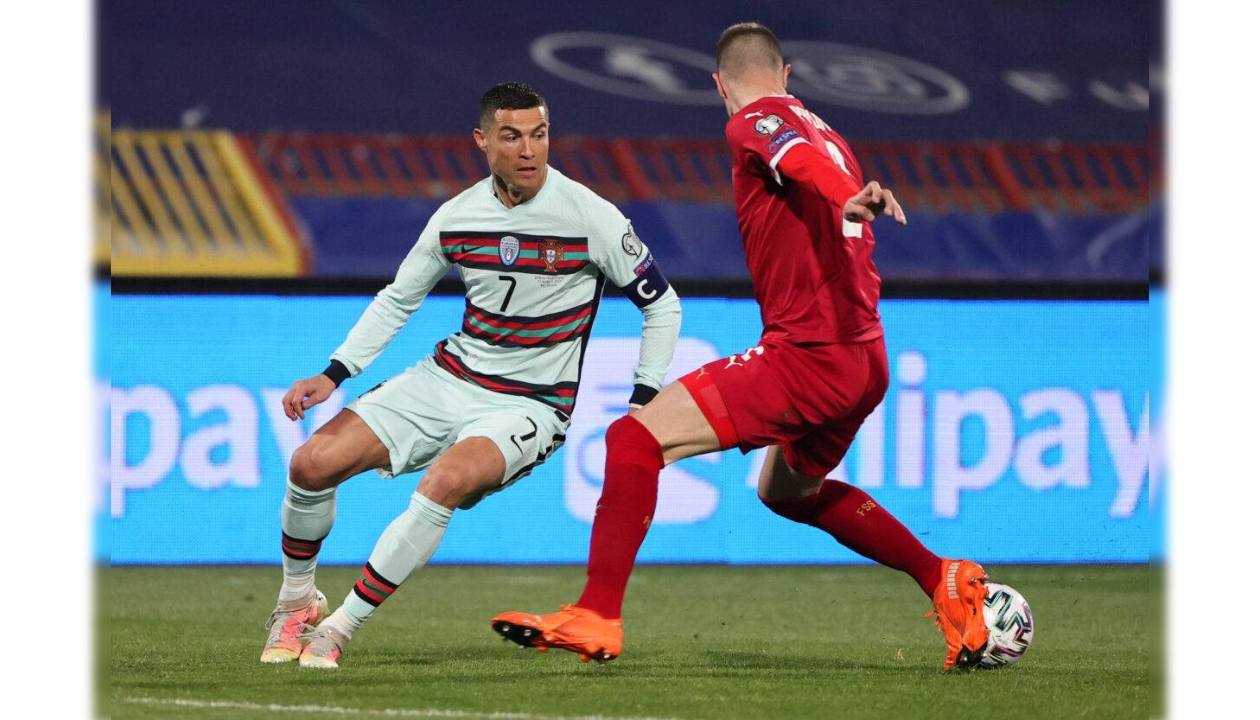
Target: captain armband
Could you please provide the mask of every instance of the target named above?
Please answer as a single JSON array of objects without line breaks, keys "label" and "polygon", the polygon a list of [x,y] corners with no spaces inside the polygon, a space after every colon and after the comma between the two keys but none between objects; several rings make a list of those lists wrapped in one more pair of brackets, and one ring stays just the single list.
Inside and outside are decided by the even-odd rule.
[{"label": "captain armband", "polygon": [[635,278],[627,285],[620,287],[621,291],[639,308],[643,308],[653,303],[669,290],[669,283],[661,272],[652,254],[648,253],[647,257],[634,268]]}]

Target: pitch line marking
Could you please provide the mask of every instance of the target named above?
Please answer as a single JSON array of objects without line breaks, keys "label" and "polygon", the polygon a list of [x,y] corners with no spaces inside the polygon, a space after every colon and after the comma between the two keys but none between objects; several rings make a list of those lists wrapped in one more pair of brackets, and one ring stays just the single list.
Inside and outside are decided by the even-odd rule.
[{"label": "pitch line marking", "polygon": [[574,715],[545,715],[515,712],[483,712],[428,708],[417,709],[405,708],[367,709],[308,704],[302,705],[265,704],[231,701],[213,701],[143,697],[123,697],[122,701],[139,704],[173,706],[207,709],[230,709],[292,713],[324,713],[333,715],[414,718],[449,718],[467,720],[682,720],[678,718],[665,718],[641,716]]}]

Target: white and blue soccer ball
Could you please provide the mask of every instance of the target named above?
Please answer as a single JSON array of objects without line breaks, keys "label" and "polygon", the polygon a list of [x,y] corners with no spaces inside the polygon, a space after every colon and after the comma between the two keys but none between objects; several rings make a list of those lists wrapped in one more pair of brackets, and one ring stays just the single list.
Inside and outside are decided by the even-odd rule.
[{"label": "white and blue soccer ball", "polygon": [[983,610],[983,614],[990,635],[986,650],[979,663],[982,668],[992,669],[1013,665],[1024,656],[1031,644],[1034,632],[1033,616],[1029,605],[1023,596],[1012,587],[1000,583],[986,582],[988,593]]}]

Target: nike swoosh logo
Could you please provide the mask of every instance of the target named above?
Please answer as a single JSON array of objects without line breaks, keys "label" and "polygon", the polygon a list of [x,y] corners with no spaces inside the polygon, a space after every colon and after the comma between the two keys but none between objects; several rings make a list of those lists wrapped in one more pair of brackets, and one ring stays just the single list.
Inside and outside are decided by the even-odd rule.
[{"label": "nike swoosh logo", "polygon": [[751,113],[744,114],[744,118],[747,119],[754,117],[763,116],[764,114],[763,110]]}]

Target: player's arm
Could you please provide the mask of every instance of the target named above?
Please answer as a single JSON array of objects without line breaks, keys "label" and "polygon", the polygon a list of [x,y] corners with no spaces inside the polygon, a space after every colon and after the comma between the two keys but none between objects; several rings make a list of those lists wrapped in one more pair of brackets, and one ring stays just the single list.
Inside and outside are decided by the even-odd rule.
[{"label": "player's arm", "polygon": [[379,292],[349,332],[345,340],[332,354],[327,368],[320,374],[295,382],[281,401],[289,419],[303,418],[306,410],[324,401],[347,379],[361,373],[386,347],[451,265],[441,251],[439,232],[440,209],[431,220],[401,265],[394,280]]},{"label": "player's arm", "polygon": [[635,369],[634,386],[629,403],[632,409],[643,406],[659,393],[666,372],[672,360],[681,325],[681,305],[677,295],[664,276],[658,263],[646,245],[638,238],[629,222],[610,204],[606,203],[590,231],[592,259],[603,272],[640,310],[644,316],[638,362]]},{"label": "player's arm", "polygon": [[763,98],[743,108],[727,123],[726,136],[737,163],[743,163],[755,173],[769,173],[772,179],[782,185],[784,176],[817,194],[844,211],[845,220],[852,222],[872,221],[881,213],[892,217],[902,224],[906,223],[904,212],[890,192],[873,183],[863,188],[843,164],[843,159],[835,147],[826,152],[808,141],[809,133],[791,107],[776,98]]},{"label": "player's arm", "polygon": [[775,169],[795,182],[811,189],[837,207],[842,208],[845,219],[854,222],[873,221],[881,214],[892,217],[902,225],[906,224],[905,214],[890,189],[882,188],[876,181],[859,188],[858,182],[829,157],[825,156],[809,143],[802,141],[785,147]]},{"label": "player's arm", "polygon": [[653,256],[645,249],[647,266],[642,275],[619,289],[638,306],[644,317],[641,333],[639,360],[636,367],[634,386],[629,404],[632,409],[644,406],[658,394],[662,386],[664,376],[672,360],[681,325],[681,304],[676,293],[666,280]]}]

